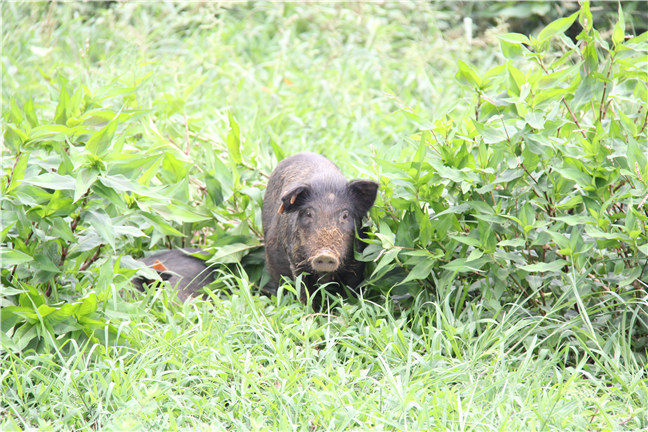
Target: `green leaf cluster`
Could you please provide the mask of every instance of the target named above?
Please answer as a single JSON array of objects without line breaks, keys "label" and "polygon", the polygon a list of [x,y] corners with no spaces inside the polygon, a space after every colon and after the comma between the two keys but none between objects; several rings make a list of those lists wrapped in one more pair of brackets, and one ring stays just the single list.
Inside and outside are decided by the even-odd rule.
[{"label": "green leaf cluster", "polygon": [[183,243],[185,236],[181,227],[212,221],[212,216],[201,207],[189,204],[191,193],[188,176],[192,166],[186,155],[150,130],[142,122],[145,111],[130,107],[127,96],[137,91],[137,86],[122,88],[101,88],[94,92],[85,87],[76,88],[61,75],[53,85],[59,96],[53,117],[37,110],[32,99],[20,102],[12,97],[5,118],[3,166],[5,174],[0,182],[2,221],[0,256],[2,267],[2,335],[5,349],[59,349],[57,339],[62,335],[94,338],[95,329],[114,331],[106,316],[107,300],[114,292],[127,286],[137,267],[130,256],[155,247]]},{"label": "green leaf cluster", "polygon": [[[609,41],[594,29],[587,1],[579,12],[554,21],[534,36],[510,33],[500,36],[503,62],[483,72],[460,60],[456,77],[465,90],[465,105],[441,117],[415,135],[411,141],[380,153],[376,164],[382,185],[382,203],[371,213],[380,222],[371,244],[360,257],[374,266],[369,284],[389,293],[417,295],[427,291],[452,304],[458,313],[478,296],[496,313],[508,302],[523,301],[531,314],[562,316],[575,310],[590,311],[600,325],[615,325],[633,316],[633,347],[644,350],[648,341],[647,299],[648,293],[648,136],[647,132],[648,96],[646,68],[647,34],[626,38],[622,10]],[[574,41],[564,35],[565,30],[578,19],[584,28]],[[409,162],[392,162],[405,159],[406,152],[410,152]]]}]

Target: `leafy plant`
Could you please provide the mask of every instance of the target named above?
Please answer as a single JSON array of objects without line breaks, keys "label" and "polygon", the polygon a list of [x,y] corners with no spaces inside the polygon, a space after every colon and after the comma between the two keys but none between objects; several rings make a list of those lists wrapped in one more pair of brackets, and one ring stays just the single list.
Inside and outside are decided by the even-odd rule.
[{"label": "leafy plant", "polygon": [[132,259],[124,254],[137,253],[162,239],[183,236],[173,225],[208,220],[209,215],[187,204],[188,186],[186,175],[190,165],[178,150],[166,145],[142,144],[142,130],[136,121],[145,112],[129,108],[125,97],[136,91],[138,87],[101,89],[94,93],[86,88],[74,88],[64,77],[59,77],[58,105],[51,121],[39,116],[31,99],[21,105],[13,98],[7,116],[5,143],[13,158],[2,159],[7,173],[2,182],[2,284],[7,288],[3,293],[2,327],[5,346],[18,351],[28,348],[56,348],[58,335],[83,333],[94,339],[93,330],[107,328],[114,331],[101,312],[114,291],[125,287],[134,273]]},{"label": "leafy plant", "polygon": [[[288,4],[4,2],[1,9],[3,26],[2,85],[3,120],[2,236],[0,374],[0,430],[43,429],[372,429],[637,430],[648,426],[648,389],[645,368],[646,277],[632,267],[645,266],[645,34],[631,39],[638,4],[622,3],[626,17],[610,29],[589,5],[537,33],[528,25],[529,35],[499,35],[502,25],[466,44],[460,17],[469,16],[474,5],[427,3]],[[326,154],[350,176],[380,179],[381,195],[368,223],[374,234],[363,258],[371,262],[366,299],[337,301],[327,313],[316,313],[287,294],[295,289],[287,284],[274,296],[256,295],[263,261],[259,221],[261,198],[268,173],[283,156],[305,149]],[[218,286],[228,290],[180,304],[170,286],[132,293],[128,281],[136,272],[132,259],[162,247],[207,246],[219,268]],[[483,7],[503,15],[529,10],[554,16],[544,3],[504,3]],[[585,30],[578,40],[565,38],[563,28],[580,20]]]},{"label": "leafy plant", "polygon": [[[587,1],[579,12],[557,20],[532,37],[514,33],[500,35],[501,50],[506,61],[483,72],[460,60],[456,78],[467,90],[465,109],[457,109],[414,136],[414,152],[410,162],[394,162],[393,152],[379,153],[377,165],[383,184],[383,205],[373,212],[380,223],[372,245],[364,251],[364,260],[376,262],[371,281],[386,292],[416,294],[430,289],[441,300],[448,296],[457,309],[464,309],[468,299],[481,296],[494,313],[506,303],[523,299],[530,314],[569,316],[570,311],[579,311],[586,326],[616,327],[624,323],[634,349],[644,350],[648,341],[648,234],[646,228],[648,217],[648,137],[647,133],[648,95],[645,53],[648,46],[648,33],[626,39],[622,10],[609,42],[594,29]],[[563,34],[576,19],[584,27],[575,44]]]}]

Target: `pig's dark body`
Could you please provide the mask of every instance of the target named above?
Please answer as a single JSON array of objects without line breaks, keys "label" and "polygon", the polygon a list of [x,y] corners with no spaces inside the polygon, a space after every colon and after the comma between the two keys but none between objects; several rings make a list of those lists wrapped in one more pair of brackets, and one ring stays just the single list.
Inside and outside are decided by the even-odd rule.
[{"label": "pig's dark body", "polygon": [[[169,281],[170,285],[178,290],[178,296],[181,301],[185,300],[200,293],[201,288],[211,283],[215,280],[213,270],[208,267],[203,259],[188,255],[202,252],[201,249],[174,249],[154,254],[139,260],[148,267],[152,267],[158,262],[162,264],[167,270],[157,270],[163,280]],[[134,283],[138,289],[142,289],[143,283],[149,283],[153,281],[148,281],[143,278],[135,278]]]},{"label": "pig's dark body", "polygon": [[[362,219],[373,203],[378,185],[374,182],[366,181],[349,182],[334,163],[319,154],[301,153],[282,160],[270,176],[263,202],[262,218],[266,255],[266,266],[275,287],[281,282],[282,276],[293,280],[299,275],[304,273],[303,280],[308,291],[313,295],[319,283],[338,282],[327,287],[327,291],[343,292],[341,284],[354,288],[363,280],[364,264],[354,259],[354,250],[362,250],[365,243],[356,239],[355,232],[361,229]],[[320,272],[314,270],[313,259],[318,250],[325,250],[325,257],[331,256],[331,261],[339,264],[334,271]],[[313,216],[306,232],[301,219],[305,207]],[[367,199],[365,191],[358,201],[358,190],[368,186],[370,195]],[[291,200],[291,191],[298,190]],[[348,217],[341,216],[345,211]]]},{"label": "pig's dark body", "polygon": [[[355,236],[362,233],[362,220],[375,200],[378,184],[367,180],[356,180],[349,182],[334,163],[322,156],[310,153],[302,153],[290,157],[280,162],[270,177],[264,197],[262,212],[262,221],[265,240],[266,266],[271,278],[271,285],[264,288],[267,293],[271,293],[278,287],[283,277],[294,280],[300,275],[311,297],[320,284],[334,282],[326,287],[328,292],[344,293],[343,286],[356,288],[363,279],[364,264],[354,259],[354,250],[361,251],[366,244]],[[175,249],[157,253],[140,260],[146,266],[155,267],[158,262],[164,266],[163,270],[158,269],[159,276],[178,289],[178,297],[183,301],[200,293],[201,288],[215,281],[214,270],[207,266],[204,260],[190,255],[203,252],[199,249]],[[132,281],[141,290],[143,284],[152,282],[139,277]],[[316,295],[313,299],[315,305],[320,304],[320,296]],[[302,301],[306,301],[306,294],[302,293]]]}]

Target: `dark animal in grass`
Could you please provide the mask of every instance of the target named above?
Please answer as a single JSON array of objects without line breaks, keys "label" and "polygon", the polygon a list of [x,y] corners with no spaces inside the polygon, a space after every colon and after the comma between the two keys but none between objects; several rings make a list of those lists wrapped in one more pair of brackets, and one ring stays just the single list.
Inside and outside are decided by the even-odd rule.
[{"label": "dark animal in grass", "polygon": [[[157,271],[159,275],[162,279],[167,281],[178,290],[178,296],[181,301],[184,301],[190,297],[200,294],[201,288],[215,281],[213,269],[207,266],[203,259],[190,255],[204,252],[200,249],[174,249],[154,254],[140,260],[143,264]],[[155,282],[152,280],[148,280],[142,277],[138,277],[133,280],[134,285],[139,289],[143,291],[143,284]]]},{"label": "dark animal in grass", "polygon": [[[364,264],[354,258],[354,250],[362,250],[366,244],[357,238],[356,231],[361,234],[362,220],[374,203],[379,184],[370,180],[347,180],[335,164],[321,155],[309,153],[300,153],[282,160],[271,174],[263,200],[262,221],[265,240],[266,264],[273,285],[278,287],[283,277],[295,280],[300,274],[311,297],[322,283],[336,282],[326,288],[328,292],[344,293],[340,283],[354,289],[364,278]],[[313,298],[316,305],[320,302],[319,295]],[[302,293],[301,301],[305,302],[306,296]]]}]

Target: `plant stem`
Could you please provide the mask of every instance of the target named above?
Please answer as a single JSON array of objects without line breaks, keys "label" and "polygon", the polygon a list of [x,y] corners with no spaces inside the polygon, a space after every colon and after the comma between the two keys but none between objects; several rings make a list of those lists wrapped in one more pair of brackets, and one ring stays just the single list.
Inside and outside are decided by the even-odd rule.
[{"label": "plant stem", "polygon": [[[564,105],[570,114],[572,118],[572,119],[578,128],[578,129],[584,138],[588,138],[585,132],[580,125],[571,108],[563,96],[561,100]],[[542,60],[536,57],[538,63],[546,74],[550,74],[549,73],[547,69],[543,63]]]},{"label": "plant stem", "polygon": [[100,244],[97,248],[93,256],[85,260],[81,267],[80,266],[79,271],[85,271],[90,265],[91,264],[97,260],[100,254],[100,252],[104,244]]},{"label": "plant stem", "polygon": [[7,186],[9,186],[11,184],[13,177],[15,169],[22,153],[19,151],[18,151],[14,160],[13,165],[8,177],[7,178]]},{"label": "plant stem", "polygon": [[646,114],[644,118],[643,124],[639,132],[639,134],[643,133],[645,129],[648,122],[648,110],[646,110]]},{"label": "plant stem", "polygon": [[606,76],[606,80],[604,81],[603,90],[599,111],[599,122],[601,122],[606,114],[607,110],[605,101],[607,89],[607,86],[610,75],[614,61],[614,55],[612,55],[610,59],[610,64]]}]

